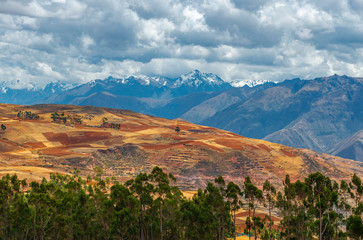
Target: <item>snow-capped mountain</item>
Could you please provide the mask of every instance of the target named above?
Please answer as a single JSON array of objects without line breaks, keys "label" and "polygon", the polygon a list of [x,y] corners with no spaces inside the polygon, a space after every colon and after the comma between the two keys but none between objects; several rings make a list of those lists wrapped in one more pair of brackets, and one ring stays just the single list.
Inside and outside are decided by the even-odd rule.
[{"label": "snow-capped mountain", "polygon": [[35,84],[27,83],[17,80],[0,82],[0,102],[6,103],[19,104],[52,103],[68,104],[69,103],[78,103],[80,98],[84,99],[95,95],[93,94],[104,92],[108,95],[157,99],[161,100],[165,100],[186,95],[191,93],[204,92],[221,91],[232,87],[229,83],[225,82],[215,74],[209,73],[203,73],[197,70],[193,71],[177,78],[171,78],[159,76],[149,77],[151,76],[131,76],[119,78],[109,77],[103,80],[99,79],[93,80],[87,83],[76,86],[59,82],[52,82],[42,88]]},{"label": "snow-capped mountain", "polygon": [[159,77],[139,76],[138,77],[132,76],[119,78],[115,78],[111,76],[109,76],[109,77],[103,80],[99,79],[93,80],[88,83],[89,85],[94,86],[98,84],[109,83],[115,83],[119,84],[132,86],[133,85],[138,85],[149,86],[160,87],[170,85],[170,79],[165,77]]},{"label": "snow-capped mountain", "polygon": [[70,89],[74,87],[75,85],[60,83],[62,82],[52,82],[43,87],[38,87],[32,84],[28,83],[23,83],[18,80],[14,81],[5,81],[0,83],[0,102],[4,103],[19,104],[31,104],[38,103],[42,99],[47,98],[55,94],[59,94]]},{"label": "snow-capped mountain", "polygon": [[261,80],[233,80],[230,84],[234,87],[242,87],[248,85],[246,86],[252,87],[263,84],[267,82],[278,83],[278,81]]},{"label": "snow-capped mountain", "polygon": [[117,78],[109,77],[103,80],[98,79],[78,86],[74,88],[43,100],[43,102],[52,103],[60,103],[64,104],[75,103],[79,103],[79,98],[83,99],[93,97],[95,93],[99,93],[103,92],[116,96],[125,96],[129,97],[150,98],[164,100],[182,96],[193,93],[204,92],[221,91],[232,87],[229,83],[225,82],[215,74],[209,73],[202,73],[197,70],[195,70],[187,74],[177,78],[157,77],[135,77],[133,76],[121,78]]},{"label": "snow-capped mountain", "polygon": [[195,70],[187,74],[183,75],[176,79],[176,80],[173,85],[174,89],[175,88],[183,86],[189,86],[198,87],[203,85],[216,86],[225,86],[229,85],[228,83],[224,82],[221,78],[214,74],[210,73],[203,73],[198,70]]},{"label": "snow-capped mountain", "polygon": [[109,77],[103,80],[98,79],[90,81],[88,84],[94,86],[98,84],[102,84],[103,85],[112,83],[113,84],[121,84],[131,86],[139,85],[146,86],[151,86],[159,88],[165,87],[172,88],[188,87],[195,88],[206,88],[207,86],[210,88],[228,88],[232,86],[223,80],[215,74],[211,73],[203,73],[198,70],[193,71],[177,78],[172,78],[157,76],[158,77],[140,76],[137,77],[133,76],[118,78]]}]

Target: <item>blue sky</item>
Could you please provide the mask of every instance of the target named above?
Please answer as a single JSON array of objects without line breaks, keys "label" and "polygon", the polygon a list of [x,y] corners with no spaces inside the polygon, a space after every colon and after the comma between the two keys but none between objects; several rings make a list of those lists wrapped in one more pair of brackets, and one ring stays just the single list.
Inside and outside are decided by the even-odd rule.
[{"label": "blue sky", "polygon": [[310,78],[335,74],[354,76],[363,76],[363,0],[333,0],[311,1],[283,0],[190,0],[186,1],[170,0],[33,0],[0,0],[0,81],[10,81],[19,80],[19,87],[34,83],[41,85],[51,81],[63,81],[69,83],[82,83],[98,78],[103,79],[110,75],[117,77],[132,75],[164,76],[175,77],[195,69],[215,73],[227,81],[240,80],[281,80],[295,77]]}]

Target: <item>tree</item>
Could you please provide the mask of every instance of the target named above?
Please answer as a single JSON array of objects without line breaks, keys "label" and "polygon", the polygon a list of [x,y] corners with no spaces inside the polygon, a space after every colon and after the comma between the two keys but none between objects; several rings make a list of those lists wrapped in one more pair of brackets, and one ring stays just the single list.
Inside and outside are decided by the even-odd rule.
[{"label": "tree", "polygon": [[155,203],[160,206],[159,207],[159,217],[160,239],[162,240],[163,238],[163,212],[162,212],[165,199],[171,197],[171,190],[172,190],[169,184],[171,179],[171,181],[175,181],[175,177],[171,174],[167,175],[168,174],[164,173],[162,169],[156,166],[152,171],[151,175],[150,176],[151,180],[155,183],[155,187],[154,192],[156,193],[157,197],[154,202]]},{"label": "tree", "polygon": [[1,129],[4,133],[6,129],[6,126],[3,124],[1,124]]},{"label": "tree", "polygon": [[55,216],[55,200],[50,193],[50,189],[54,190],[53,185],[48,183],[44,177],[41,183],[35,182],[31,182],[30,185],[31,189],[29,195],[29,203],[32,210],[33,220],[33,238],[45,239],[46,235],[49,234],[52,229],[53,220]]},{"label": "tree", "polygon": [[31,209],[29,206],[28,200],[25,193],[21,192],[23,193],[16,194],[14,195],[9,214],[10,224],[11,227],[9,233],[11,239],[29,239],[31,235],[32,218],[32,214]]},{"label": "tree", "polygon": [[307,207],[308,203],[307,203],[309,195],[311,195],[309,188],[305,182],[302,182],[298,180],[294,183],[293,184],[294,198],[293,211],[295,227],[295,231],[294,234],[300,239],[305,239],[311,235],[311,234],[308,229],[308,222],[309,218],[307,215]]},{"label": "tree", "polygon": [[[253,230],[255,239],[257,239],[259,230],[261,227],[260,220],[262,220],[258,217],[255,217],[255,211],[257,207],[257,202],[262,202],[263,198],[263,196],[262,191],[257,188],[252,182],[249,176],[248,178],[248,175],[245,179],[244,184],[244,195],[248,200],[249,211],[249,215],[246,220],[246,224],[247,228],[245,230],[248,234],[250,240],[250,236],[251,230]],[[251,216],[251,209],[252,211],[252,219]]]},{"label": "tree", "polygon": [[11,177],[8,173],[7,175],[3,176],[0,181],[0,225],[3,232],[3,236],[5,240],[10,239],[10,233],[12,230],[12,223],[10,215],[11,208],[14,200],[14,196],[16,196],[19,194],[20,190],[21,181],[18,180],[17,175],[12,175]]},{"label": "tree", "polygon": [[151,233],[150,224],[150,217],[153,215],[149,212],[153,209],[151,208],[153,201],[152,194],[154,190],[154,186],[149,182],[150,177],[147,173],[141,173],[137,175],[135,179],[132,179],[126,182],[125,185],[130,187],[130,188],[136,195],[138,199],[139,203],[139,220],[138,218],[139,226],[139,239],[141,240],[148,239],[148,237]]},{"label": "tree", "polygon": [[317,221],[315,223],[315,227],[317,224],[317,233],[320,240],[325,239],[331,239],[327,235],[329,231],[327,231],[328,228],[332,223],[329,213],[333,210],[333,206],[337,206],[338,195],[337,191],[334,190],[330,179],[319,172],[311,174],[305,180],[305,181],[310,189],[311,195],[308,199],[311,213],[317,217]]},{"label": "tree", "polygon": [[351,191],[350,187],[349,186],[346,182],[347,181],[342,180],[340,184],[339,197],[339,208],[344,210],[344,217],[346,221],[348,217],[349,216],[347,216],[351,210],[352,207],[351,206],[349,203],[349,199]]},{"label": "tree", "polygon": [[104,117],[102,119],[102,127],[106,127],[106,126],[108,123],[108,118]]},{"label": "tree", "polygon": [[354,198],[355,202],[355,208],[357,209],[359,206],[359,204],[361,201],[363,193],[363,185],[361,180],[354,172],[354,176],[353,174],[352,179],[350,185],[350,189],[354,191],[353,193],[352,191],[352,198]]},{"label": "tree", "polygon": [[138,225],[139,203],[138,199],[134,196],[130,190],[122,184],[116,183],[111,188],[111,192],[110,196],[114,206],[113,218],[111,227],[111,231],[115,237],[117,236],[123,239],[135,239],[138,234]]},{"label": "tree", "polygon": [[53,122],[57,122],[60,118],[59,114],[56,112],[51,114],[51,119],[52,117]]},{"label": "tree", "polygon": [[231,212],[233,212],[233,216],[234,234],[234,238],[235,240],[237,235],[236,228],[236,210],[237,212],[240,208],[242,204],[242,203],[239,199],[239,197],[243,195],[241,190],[240,187],[232,182],[229,182],[227,186],[226,193],[227,198],[229,203],[231,207]]},{"label": "tree", "polygon": [[361,216],[357,215],[351,215],[347,220],[347,231],[350,237],[354,239],[362,239],[363,237],[363,224]]},{"label": "tree", "polygon": [[275,201],[274,199],[276,196],[276,190],[274,186],[267,180],[266,180],[263,186],[263,191],[265,194],[265,200],[267,201],[267,205],[269,214],[268,218],[269,222],[268,227],[269,225],[269,234],[268,232],[269,238],[271,240],[272,238],[272,227],[273,223],[272,219],[272,215],[271,211],[272,211],[275,205]]},{"label": "tree", "polygon": [[[122,185],[116,181],[102,180],[100,174],[95,181],[87,181],[78,176],[51,174],[48,181],[44,178],[41,182],[32,182],[27,186],[26,181],[18,179],[16,175],[7,175],[0,178],[0,239],[127,239],[131,240],[152,239],[174,240],[211,239],[220,240],[235,236],[236,213],[241,206],[239,186],[230,181],[227,186],[222,176],[215,179],[214,183],[209,182],[205,188],[200,190],[190,199],[185,198],[176,186],[172,186],[175,179],[171,174],[164,173],[161,168],[155,167],[150,174],[142,173]],[[283,182],[284,191],[277,193],[268,181],[264,182],[263,193],[266,201],[264,206],[270,218],[274,207],[278,208],[282,217],[280,224],[281,231],[276,234],[277,239],[301,240],[310,239],[363,239],[363,223],[362,219],[363,205],[360,199],[357,200],[357,191],[360,184],[357,176],[350,185],[342,181],[339,188],[339,184],[320,173],[313,173],[303,181],[290,182],[288,174]],[[244,196],[249,204],[249,215],[246,220],[247,232],[256,239],[276,239],[271,228],[264,227],[264,221],[255,214],[257,204],[262,201],[262,191],[252,184],[251,179],[246,177],[244,184]],[[352,211],[348,211],[347,222],[343,221],[343,212],[336,203],[347,197],[347,202],[358,202]],[[343,189],[346,196],[340,198],[336,195]]]},{"label": "tree", "polygon": [[97,166],[93,169],[95,172],[96,176],[96,180],[99,180],[103,174],[103,169],[101,167]]},{"label": "tree", "polygon": [[178,135],[180,131],[180,130],[179,126],[176,126],[175,131],[177,134]]}]

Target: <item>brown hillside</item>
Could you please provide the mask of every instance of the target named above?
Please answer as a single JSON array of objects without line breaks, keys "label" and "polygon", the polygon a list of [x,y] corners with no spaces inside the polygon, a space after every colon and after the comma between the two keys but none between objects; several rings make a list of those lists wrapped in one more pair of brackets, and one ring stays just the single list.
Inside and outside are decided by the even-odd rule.
[{"label": "brown hillside", "polygon": [[[0,120],[7,128],[5,132],[0,135],[0,176],[9,173],[17,173],[23,177],[37,180],[51,172],[72,173],[79,169],[81,175],[85,176],[94,174],[93,167],[98,166],[104,169],[105,176],[114,177],[120,180],[126,180],[141,172],[149,172],[155,166],[159,166],[166,171],[174,174],[178,179],[178,185],[185,189],[193,189],[204,186],[209,181],[220,175],[241,184],[247,175],[251,176],[259,185],[267,179],[277,183],[289,173],[293,180],[305,178],[309,173],[319,171],[335,179],[349,179],[354,172],[363,176],[363,164],[361,163],[303,149],[296,149],[260,140],[247,138],[225,131],[209,127],[197,125],[180,120],[168,120],[123,110],[63,105],[44,105],[24,106],[0,104]],[[38,120],[25,119],[16,117],[19,111],[30,111],[40,116]],[[55,112],[62,113],[67,117],[67,123],[53,122],[50,115]],[[82,120],[81,124],[71,120],[77,118]],[[181,130],[178,135],[175,129],[177,125]],[[120,129],[110,127],[120,124]],[[102,126],[104,118],[107,118],[106,123]]]}]

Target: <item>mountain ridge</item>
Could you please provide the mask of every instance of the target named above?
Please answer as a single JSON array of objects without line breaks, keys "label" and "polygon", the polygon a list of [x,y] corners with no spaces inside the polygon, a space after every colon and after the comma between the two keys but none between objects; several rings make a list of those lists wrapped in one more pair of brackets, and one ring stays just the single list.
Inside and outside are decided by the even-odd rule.
[{"label": "mountain ridge", "polygon": [[333,155],[351,159],[354,159],[363,162],[363,129],[358,131],[351,136],[343,140],[327,151],[328,153]]},{"label": "mountain ridge", "polygon": [[[238,133],[248,137],[258,138],[262,138],[266,140],[300,148],[308,148],[324,152],[343,139],[363,128],[363,108],[360,106],[363,101],[363,86],[361,78],[355,78],[334,75],[329,77],[319,78],[312,80],[302,80],[296,79],[282,82],[271,86],[250,96],[247,100],[243,100],[217,113],[211,117],[201,122],[202,124],[224,129]],[[231,116],[227,121],[224,116]]]}]

